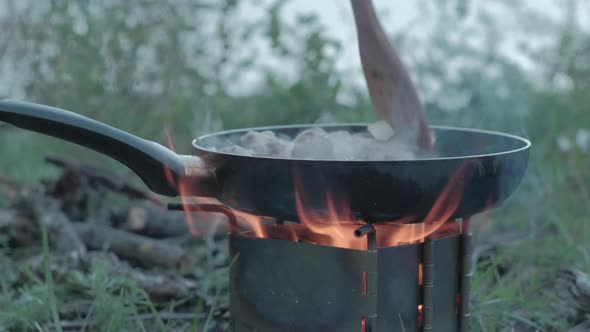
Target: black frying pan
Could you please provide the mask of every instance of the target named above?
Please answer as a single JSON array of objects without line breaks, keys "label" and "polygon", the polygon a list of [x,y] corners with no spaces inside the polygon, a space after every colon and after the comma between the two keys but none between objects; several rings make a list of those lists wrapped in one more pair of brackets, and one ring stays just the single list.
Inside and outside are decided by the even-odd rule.
[{"label": "black frying pan", "polygon": [[[395,220],[407,216],[425,217],[435,207],[452,207],[452,211],[445,211],[455,217],[469,216],[498,205],[508,197],[519,184],[527,168],[530,144],[528,140],[512,135],[487,131],[446,127],[433,127],[437,137],[435,148],[438,158],[395,161],[348,161],[287,159],[247,156],[216,152],[215,148],[233,144],[248,130],[270,130],[293,137],[299,132],[310,127],[302,125],[243,129],[220,132],[203,136],[193,141],[195,156],[179,155],[160,145],[71,112],[47,106],[25,102],[0,100],[0,120],[22,128],[60,138],[92,149],[118,160],[134,171],[153,192],[168,196],[178,196],[178,183],[189,183],[188,190],[185,195],[215,197],[231,208],[254,214],[288,220],[298,220],[295,188],[299,190],[305,210],[316,214],[327,213],[326,191],[330,191],[335,200],[348,202],[351,216],[371,222]],[[366,124],[321,126],[327,130],[345,129],[353,132],[366,131]]]}]

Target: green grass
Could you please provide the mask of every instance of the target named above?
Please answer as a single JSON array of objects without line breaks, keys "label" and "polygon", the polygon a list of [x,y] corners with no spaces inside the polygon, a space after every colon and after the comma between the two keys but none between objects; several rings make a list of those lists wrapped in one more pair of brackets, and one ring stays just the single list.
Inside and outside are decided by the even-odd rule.
[{"label": "green grass", "polygon": [[[201,294],[215,294],[211,299],[212,303],[205,304],[201,299],[195,306],[192,314],[174,312],[177,306],[185,306],[183,301],[164,303],[153,303],[146,292],[133,281],[125,277],[108,274],[106,265],[92,265],[90,272],[70,271],[66,279],[54,280],[52,273],[52,256],[48,243],[46,230],[42,229],[42,246],[31,251],[41,252],[43,276],[39,276],[32,267],[26,267],[36,259],[28,259],[24,268],[19,267],[24,276],[8,278],[5,274],[0,280],[1,289],[0,296],[0,331],[62,331],[62,325],[66,330],[88,331],[178,331],[178,322],[192,321],[190,331],[208,331],[213,325],[213,313],[222,288],[221,283],[226,282],[227,270],[222,270],[221,274],[206,270],[214,264],[218,266],[220,257],[210,258],[215,261],[207,264],[207,259],[203,259],[204,264],[201,268],[203,287],[187,302],[192,302]],[[87,307],[86,313],[76,318],[62,319],[59,309],[74,302]],[[203,251],[213,249],[204,244]],[[9,266],[0,266],[3,270]]]},{"label": "green grass", "polygon": [[43,267],[44,271],[45,279],[44,281],[47,287],[47,297],[46,301],[49,306],[51,314],[51,318],[54,324],[56,331],[61,332],[63,331],[62,327],[61,327],[55,291],[54,281],[52,275],[49,258],[49,243],[47,231],[46,227],[42,226],[42,237],[43,259]]},{"label": "green grass", "polygon": [[553,287],[559,269],[563,267],[577,267],[590,272],[590,248],[588,244],[590,237],[590,228],[587,223],[588,210],[590,203],[586,194],[589,188],[588,175],[588,162],[584,151],[574,150],[568,153],[559,153],[554,144],[555,133],[548,132],[536,142],[533,136],[533,147],[530,167],[526,179],[505,207],[494,214],[490,233],[505,235],[505,241],[492,252],[489,260],[484,261],[478,265],[473,287],[476,306],[474,319],[475,327],[483,331],[494,331],[502,328],[519,330],[565,331],[569,324],[553,307],[556,303]]}]

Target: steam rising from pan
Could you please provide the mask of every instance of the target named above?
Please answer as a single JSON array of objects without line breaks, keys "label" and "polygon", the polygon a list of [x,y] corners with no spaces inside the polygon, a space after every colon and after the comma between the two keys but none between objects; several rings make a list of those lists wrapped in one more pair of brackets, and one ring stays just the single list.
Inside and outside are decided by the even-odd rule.
[{"label": "steam rising from pan", "polygon": [[383,122],[378,122],[376,126],[368,125],[368,130],[352,133],[342,129],[332,130],[315,127],[306,129],[291,137],[269,130],[257,131],[249,131],[244,134],[232,145],[221,147],[218,151],[227,153],[251,156],[258,156],[282,158],[333,160],[381,161],[390,160],[413,160],[419,156],[432,155],[431,151],[420,151],[417,147],[402,143],[396,139],[394,130]]}]

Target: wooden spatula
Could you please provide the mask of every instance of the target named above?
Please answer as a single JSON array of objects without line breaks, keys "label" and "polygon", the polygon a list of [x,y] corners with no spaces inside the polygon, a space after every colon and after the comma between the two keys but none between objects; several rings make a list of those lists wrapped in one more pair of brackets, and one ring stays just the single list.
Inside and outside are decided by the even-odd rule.
[{"label": "wooden spatula", "polygon": [[416,92],[413,84],[408,74],[381,26],[377,17],[371,0],[351,0],[356,25],[360,56],[363,69],[373,107],[379,119],[387,122],[395,131],[395,139],[427,151],[432,149],[433,143],[425,112]]}]

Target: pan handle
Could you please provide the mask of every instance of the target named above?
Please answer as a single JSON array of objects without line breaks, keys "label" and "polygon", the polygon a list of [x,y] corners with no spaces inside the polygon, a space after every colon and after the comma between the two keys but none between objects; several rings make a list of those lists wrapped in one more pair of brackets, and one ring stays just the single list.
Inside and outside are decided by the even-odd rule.
[{"label": "pan handle", "polygon": [[181,156],[155,142],[143,139],[107,125],[72,112],[57,108],[44,105],[27,102],[11,100],[0,100],[0,120],[18,127],[62,139],[91,149],[114,158],[128,167],[139,176],[149,189],[156,193],[172,197],[179,195],[177,183],[182,180],[190,179],[194,185],[199,185],[195,182],[201,178],[203,183],[211,183],[211,174],[204,168],[200,158],[192,156]]}]

